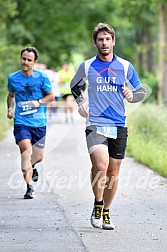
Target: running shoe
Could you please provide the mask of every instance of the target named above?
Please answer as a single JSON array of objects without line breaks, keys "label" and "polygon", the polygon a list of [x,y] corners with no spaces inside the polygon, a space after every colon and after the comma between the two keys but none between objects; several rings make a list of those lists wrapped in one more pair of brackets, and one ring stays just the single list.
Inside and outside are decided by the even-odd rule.
[{"label": "running shoe", "polygon": [[93,227],[98,228],[102,228],[102,211],[103,205],[94,205],[94,207],[91,217],[91,223]]},{"label": "running shoe", "polygon": [[37,182],[38,180],[38,176],[39,178],[38,173],[38,172],[36,168],[33,168],[33,172],[32,177],[33,182]]},{"label": "running shoe", "polygon": [[24,199],[31,199],[36,197],[35,192],[32,185],[27,185],[27,190],[25,196],[24,194]]},{"label": "running shoe", "polygon": [[103,224],[102,225],[103,229],[108,230],[114,230],[115,226],[111,221],[109,215],[109,211],[105,211],[107,212],[103,211]]}]

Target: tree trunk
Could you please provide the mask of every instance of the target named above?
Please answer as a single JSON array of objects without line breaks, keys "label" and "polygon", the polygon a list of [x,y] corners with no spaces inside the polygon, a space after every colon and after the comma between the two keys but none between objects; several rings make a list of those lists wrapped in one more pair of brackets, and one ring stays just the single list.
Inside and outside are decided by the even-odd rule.
[{"label": "tree trunk", "polygon": [[154,70],[154,51],[153,44],[152,35],[150,29],[148,29],[146,34],[147,48],[148,46],[147,55],[147,68],[148,72],[152,72],[153,74]]},{"label": "tree trunk", "polygon": [[161,3],[160,6],[160,18],[159,37],[159,75],[158,92],[158,101],[161,103],[167,103],[167,3]]}]

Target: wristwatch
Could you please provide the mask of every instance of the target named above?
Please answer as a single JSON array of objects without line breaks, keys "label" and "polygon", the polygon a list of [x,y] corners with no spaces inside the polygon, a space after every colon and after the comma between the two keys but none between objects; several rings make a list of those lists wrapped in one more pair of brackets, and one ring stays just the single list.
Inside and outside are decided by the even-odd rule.
[{"label": "wristwatch", "polygon": [[39,99],[38,101],[41,106],[42,103],[42,99]]}]

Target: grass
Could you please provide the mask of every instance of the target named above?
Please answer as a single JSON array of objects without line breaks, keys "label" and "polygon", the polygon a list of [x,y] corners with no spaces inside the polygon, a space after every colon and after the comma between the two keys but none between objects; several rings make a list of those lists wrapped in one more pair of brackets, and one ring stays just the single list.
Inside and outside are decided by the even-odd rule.
[{"label": "grass", "polygon": [[127,150],[127,154],[135,158],[135,160],[140,162],[146,165],[161,175],[167,178],[167,119],[166,121],[167,115],[167,107],[154,104],[142,104],[130,114],[128,118],[129,134]]},{"label": "grass", "polygon": [[1,140],[6,136],[7,132],[8,129],[12,126],[13,120],[9,120],[7,117],[7,109],[6,100],[6,96],[4,95],[2,96],[1,94],[0,99],[0,140]]}]

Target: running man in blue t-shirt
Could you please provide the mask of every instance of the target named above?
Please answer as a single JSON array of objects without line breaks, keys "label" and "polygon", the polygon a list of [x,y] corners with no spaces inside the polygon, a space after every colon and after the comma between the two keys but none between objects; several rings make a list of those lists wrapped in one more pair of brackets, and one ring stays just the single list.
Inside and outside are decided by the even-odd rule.
[{"label": "running man in blue t-shirt", "polygon": [[[71,82],[71,91],[78,105],[80,115],[86,118],[86,139],[92,165],[92,172],[91,177],[92,187],[95,198],[93,211],[91,217],[91,225],[97,228],[110,229],[114,229],[115,225],[110,221],[109,209],[117,190],[119,170],[123,158],[125,153],[128,132],[127,131],[127,126],[125,102],[135,103],[141,101],[145,96],[145,91],[132,64],[126,60],[119,57],[113,53],[113,48],[115,44],[115,33],[113,28],[107,24],[103,23],[99,23],[95,28],[93,32],[93,38],[94,44],[98,51],[97,56],[85,61],[80,65],[76,74]],[[82,93],[81,87],[85,85],[86,79],[88,83],[87,94],[88,101],[85,100]]]},{"label": "running man in blue t-shirt", "polygon": [[[36,182],[38,179],[38,172],[35,168],[35,164],[43,160],[45,142],[46,128],[46,104],[54,100],[54,95],[52,90],[52,86],[47,76],[43,72],[33,69],[33,67],[36,62],[38,58],[38,52],[36,48],[32,47],[28,47],[21,50],[21,56],[20,60],[21,66],[21,70],[13,73],[9,74],[8,79],[8,91],[9,91],[7,99],[8,112],[7,117],[10,119],[14,119],[14,134],[16,143],[19,147],[21,155],[21,167],[25,181],[27,184],[27,188],[26,192],[24,196],[25,199],[30,199],[35,197],[35,193],[32,185],[32,181]],[[15,105],[15,111],[13,110]]]}]

